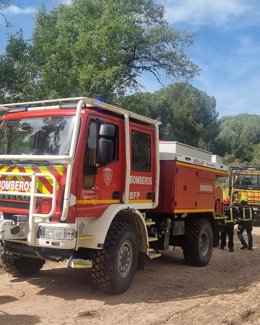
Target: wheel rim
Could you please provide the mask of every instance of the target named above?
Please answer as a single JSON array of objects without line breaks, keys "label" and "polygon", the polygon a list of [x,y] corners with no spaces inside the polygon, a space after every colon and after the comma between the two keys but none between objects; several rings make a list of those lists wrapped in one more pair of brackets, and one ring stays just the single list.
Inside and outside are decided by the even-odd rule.
[{"label": "wheel rim", "polygon": [[209,248],[209,238],[207,233],[205,232],[204,231],[201,235],[199,245],[200,252],[202,256],[206,256],[208,252]]},{"label": "wheel rim", "polygon": [[130,272],[132,267],[133,261],[133,248],[132,243],[128,240],[126,241],[124,241],[119,250],[117,264],[118,274],[119,272],[120,277],[125,278]]}]

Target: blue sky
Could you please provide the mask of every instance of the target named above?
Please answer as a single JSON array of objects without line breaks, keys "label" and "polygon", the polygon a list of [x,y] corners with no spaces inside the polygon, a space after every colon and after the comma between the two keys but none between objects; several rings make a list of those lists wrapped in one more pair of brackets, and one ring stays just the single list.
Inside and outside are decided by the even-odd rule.
[{"label": "blue sky", "polygon": [[[240,113],[260,114],[260,19],[260,0],[159,0],[165,7],[167,21],[178,30],[187,30],[195,33],[194,45],[187,50],[189,57],[202,68],[200,75],[190,82],[197,88],[216,98],[217,104],[216,109],[220,116],[241,114]],[[21,28],[24,32],[25,38],[29,39],[34,25],[34,14],[43,1],[49,9],[58,3],[69,3],[69,0],[12,0],[12,5],[4,11],[12,26],[9,32],[13,33]],[[143,77],[144,91],[155,91],[162,87],[151,75]],[[7,36],[0,27],[0,52],[4,51],[6,44]]]}]

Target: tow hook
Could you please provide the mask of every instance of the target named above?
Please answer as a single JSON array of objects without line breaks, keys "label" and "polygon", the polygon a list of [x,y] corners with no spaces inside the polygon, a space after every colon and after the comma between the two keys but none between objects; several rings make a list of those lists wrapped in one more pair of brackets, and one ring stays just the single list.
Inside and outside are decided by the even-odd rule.
[{"label": "tow hook", "polygon": [[21,230],[19,225],[15,224],[13,224],[10,229],[11,234],[15,235],[19,233],[20,231]]}]

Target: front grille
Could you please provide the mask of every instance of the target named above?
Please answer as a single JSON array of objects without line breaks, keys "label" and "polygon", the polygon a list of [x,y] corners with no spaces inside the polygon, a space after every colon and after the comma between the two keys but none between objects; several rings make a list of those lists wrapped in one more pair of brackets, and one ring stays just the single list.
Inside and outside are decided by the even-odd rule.
[{"label": "front grille", "polygon": [[29,207],[29,203],[27,201],[26,203],[22,202],[12,202],[4,201],[0,201],[0,207],[12,208],[19,209],[27,209],[28,211]]}]

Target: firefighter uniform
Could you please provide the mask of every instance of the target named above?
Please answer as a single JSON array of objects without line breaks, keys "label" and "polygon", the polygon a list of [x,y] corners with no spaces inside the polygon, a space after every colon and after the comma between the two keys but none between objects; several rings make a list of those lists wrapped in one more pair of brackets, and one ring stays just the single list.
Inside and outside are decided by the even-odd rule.
[{"label": "firefighter uniform", "polygon": [[225,211],[226,218],[225,223],[225,227],[223,232],[221,232],[221,241],[220,248],[223,249],[226,245],[226,240],[228,236],[228,247],[230,252],[233,252],[234,248],[234,239],[233,241],[234,235],[234,224],[235,210],[231,207],[229,208],[225,208],[224,213]]},{"label": "firefighter uniform", "polygon": [[[238,237],[240,240],[242,245],[241,249],[246,249],[252,250],[253,244],[252,229],[253,229],[252,225],[253,215],[253,211],[251,207],[247,205],[247,201],[246,200],[242,200],[240,205],[239,208],[239,217],[237,233]],[[248,243],[244,240],[243,233],[246,229],[248,239]]]}]

